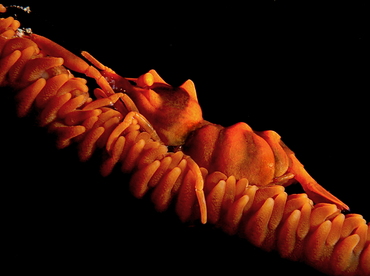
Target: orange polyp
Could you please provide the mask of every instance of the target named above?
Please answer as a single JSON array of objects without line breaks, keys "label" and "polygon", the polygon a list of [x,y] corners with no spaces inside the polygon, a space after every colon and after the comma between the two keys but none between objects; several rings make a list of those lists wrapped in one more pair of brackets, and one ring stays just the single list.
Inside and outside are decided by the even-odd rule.
[{"label": "orange polyp", "polygon": [[72,142],[71,140],[75,137],[80,135],[84,133],[86,131],[85,127],[78,125],[71,126],[67,126],[63,124],[58,122],[55,122],[50,125],[50,130],[58,134],[57,145],[57,149],[62,149],[70,145]]},{"label": "orange polyp", "polygon": [[0,5],[0,13],[5,13],[6,12],[6,8],[1,4]]},{"label": "orange polyp", "polygon": [[45,87],[46,81],[46,80],[41,78],[39,79],[29,86],[20,91],[16,96],[16,100],[18,101],[17,114],[19,117],[23,117],[27,115],[29,113],[35,99],[43,88]]},{"label": "orange polyp", "polygon": [[[21,72],[23,73],[23,69],[25,66],[26,62],[30,60],[30,59],[34,54],[35,52],[34,47],[27,47],[21,51],[21,56],[9,71],[9,81],[14,83],[17,82]],[[37,79],[40,77],[39,75],[34,78]]]},{"label": "orange polyp", "polygon": [[65,93],[65,94],[58,96],[54,97],[51,101],[50,99],[49,105],[41,112],[39,119],[39,122],[40,126],[45,126],[52,122],[58,117],[58,113],[61,107],[71,99],[72,97],[71,93]]},{"label": "orange polyp", "polygon": [[17,50],[23,51],[24,50],[31,47],[32,48],[34,49],[35,53],[35,54],[39,54],[39,49],[36,43],[29,39],[16,37],[17,38],[9,39],[11,40],[6,40],[7,42],[8,43],[4,44],[2,51],[2,55],[5,56],[9,55],[13,52]]},{"label": "orange polyp", "polygon": [[9,70],[16,62],[21,56],[21,51],[17,50],[15,51],[1,60],[0,65],[0,83],[4,83],[5,78],[7,73]]},{"label": "orange polyp", "polygon": [[40,109],[44,108],[50,98],[54,97],[58,92],[59,90],[69,79],[67,74],[61,74],[48,79],[48,80],[45,86],[36,99],[35,102],[36,107]]},{"label": "orange polyp", "polygon": [[176,212],[182,222],[190,221],[193,213],[194,211],[194,207],[196,204],[197,199],[194,188],[192,184],[193,183],[195,182],[195,175],[189,170],[185,177],[183,182],[179,189],[178,199],[176,203]]},{"label": "orange polyp", "polygon": [[42,77],[46,70],[50,69],[54,67],[60,66],[64,63],[62,58],[54,58],[44,57],[46,58],[42,58],[31,60],[24,66],[23,77],[22,75],[22,80],[26,81],[31,82],[41,77]]},{"label": "orange polyp", "polygon": [[210,223],[215,224],[216,224],[220,216],[221,212],[221,206],[222,202],[225,192],[226,182],[222,179],[212,190],[207,196],[206,200],[207,210],[207,216]]}]

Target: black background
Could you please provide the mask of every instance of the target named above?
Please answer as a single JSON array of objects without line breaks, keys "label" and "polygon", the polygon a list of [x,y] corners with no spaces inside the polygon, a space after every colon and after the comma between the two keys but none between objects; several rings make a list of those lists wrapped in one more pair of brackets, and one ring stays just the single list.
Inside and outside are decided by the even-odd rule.
[{"label": "black background", "polygon": [[[179,85],[190,77],[195,83],[206,120],[228,126],[243,120],[257,130],[273,129],[281,135],[315,179],[349,205],[353,211],[370,218],[368,199],[369,177],[368,121],[369,25],[367,13],[369,6],[365,1],[326,1],[325,4],[305,1],[299,4],[282,1],[264,1],[235,4],[226,2],[216,2],[192,4],[130,3],[110,1],[67,4],[50,1],[43,5],[34,1],[18,1],[10,4],[30,5],[32,12],[28,14],[12,9],[10,15],[16,13],[23,27],[31,27],[34,33],[46,36],[78,54],[82,50],[86,50],[120,74],[127,77],[136,77],[153,68],[170,84]],[[230,237],[209,226],[181,224],[171,212],[160,214],[156,213],[149,200],[137,200],[130,196],[127,185],[130,177],[117,173],[105,178],[99,176],[97,161],[79,163],[75,149],[56,150],[51,137],[30,118],[19,119],[15,116],[12,95],[3,88],[2,119],[2,195],[4,204],[2,223],[7,232],[1,237],[8,246],[2,247],[14,271],[21,269],[37,272],[75,271],[80,272],[102,271],[106,276],[113,268],[118,275],[128,271],[159,273],[217,272],[262,274],[278,271],[290,276],[304,271],[313,275],[322,275],[306,265],[281,259],[276,253],[266,253],[237,237]]]}]

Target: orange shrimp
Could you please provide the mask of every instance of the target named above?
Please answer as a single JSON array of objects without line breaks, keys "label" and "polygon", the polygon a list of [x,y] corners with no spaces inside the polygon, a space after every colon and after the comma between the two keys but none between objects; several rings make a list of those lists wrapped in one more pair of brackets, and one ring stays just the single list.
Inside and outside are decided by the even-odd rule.
[{"label": "orange shrimp", "polygon": [[[282,142],[279,135],[272,131],[257,132],[243,122],[226,128],[204,120],[193,82],[189,80],[178,87],[173,87],[162,79],[155,70],[151,70],[138,78],[124,78],[102,64],[86,51],[81,54],[93,65],[91,65],[56,43],[40,35],[18,33],[19,22],[10,16],[0,20],[0,86],[14,88],[18,116],[23,117],[36,110],[38,123],[56,135],[58,149],[76,145],[80,160],[85,161],[96,155],[102,155],[101,170],[102,176],[109,176],[118,165],[122,172],[131,174],[130,189],[135,197],[142,198],[149,193],[157,211],[164,211],[173,206],[181,221],[185,222],[197,220],[214,224],[230,234],[239,234],[256,246],[268,251],[277,250],[282,257],[297,261],[303,261],[315,268],[330,275],[370,275],[370,237],[369,224],[358,214],[343,214],[349,207],[317,183],[307,172],[291,150]],[[95,80],[98,86],[92,94],[84,78],[73,77],[72,72],[82,73]],[[288,194],[284,187],[298,181],[306,193],[302,194]],[[0,5],[0,12],[6,12],[4,6]]]}]

